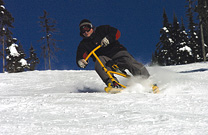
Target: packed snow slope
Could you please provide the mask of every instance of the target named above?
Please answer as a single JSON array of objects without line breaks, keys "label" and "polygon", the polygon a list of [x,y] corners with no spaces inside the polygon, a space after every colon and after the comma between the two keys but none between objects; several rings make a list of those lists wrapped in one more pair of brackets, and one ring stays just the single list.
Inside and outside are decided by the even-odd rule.
[{"label": "packed snow slope", "polygon": [[[127,80],[119,79],[130,86],[120,94],[108,94],[103,91],[105,86],[98,76],[94,71],[77,71],[73,70],[57,71],[35,71],[9,74],[7,73],[0,73],[0,135],[208,135],[208,63],[196,63],[187,65],[160,67],[147,67],[152,76],[148,81],[142,82],[138,77]],[[161,90],[160,94],[154,94],[150,92],[148,82],[157,82]]]}]

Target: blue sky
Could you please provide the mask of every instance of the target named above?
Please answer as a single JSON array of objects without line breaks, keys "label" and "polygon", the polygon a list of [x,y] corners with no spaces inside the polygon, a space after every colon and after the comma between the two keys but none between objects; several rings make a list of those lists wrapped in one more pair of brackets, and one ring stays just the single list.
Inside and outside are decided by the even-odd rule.
[{"label": "blue sky", "polygon": [[[4,0],[6,9],[12,14],[16,21],[13,24],[15,28],[11,29],[14,37],[21,41],[26,54],[26,58],[29,57],[29,48],[32,43],[41,62],[37,67],[38,70],[44,70],[44,62],[41,56],[40,44],[38,41],[44,34],[40,32],[41,28],[38,23],[39,19],[38,17],[43,15],[43,11],[46,10],[49,14],[49,18],[54,18],[57,22],[56,28],[60,29],[60,35],[55,35],[55,39],[64,41],[56,43],[58,47],[65,50],[56,53],[58,61],[52,61],[52,70],[64,70],[79,69],[76,64],[75,60],[77,47],[82,38],[79,35],[79,22],[83,19],[89,19],[96,26],[107,24],[117,28],[121,31],[121,36],[119,40],[137,60],[145,64],[150,62],[153,53],[159,40],[160,34],[159,32],[162,27],[162,22],[163,8],[165,8],[170,22],[173,20],[173,13],[175,13],[179,21],[182,16],[186,25],[187,21],[185,17],[186,5],[186,0],[111,0]],[[93,69],[94,65],[93,61],[91,59],[89,66],[85,69]]]}]

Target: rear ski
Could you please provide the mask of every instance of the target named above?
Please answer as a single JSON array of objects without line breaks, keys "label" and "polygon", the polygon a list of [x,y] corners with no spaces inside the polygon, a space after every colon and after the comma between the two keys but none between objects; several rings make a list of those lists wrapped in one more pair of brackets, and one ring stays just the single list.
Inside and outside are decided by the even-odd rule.
[{"label": "rear ski", "polygon": [[114,94],[119,93],[124,90],[120,88],[106,87],[105,88],[106,93]]}]

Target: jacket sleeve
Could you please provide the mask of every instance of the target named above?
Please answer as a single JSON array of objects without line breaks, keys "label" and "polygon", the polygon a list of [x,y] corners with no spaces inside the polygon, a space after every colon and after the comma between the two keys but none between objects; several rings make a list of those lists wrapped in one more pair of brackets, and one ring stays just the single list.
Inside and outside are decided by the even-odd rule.
[{"label": "jacket sleeve", "polygon": [[88,53],[81,43],[80,43],[77,50],[76,57],[76,63],[78,66],[79,67],[80,67],[78,63],[79,60],[81,59],[85,59],[87,57]]},{"label": "jacket sleeve", "polygon": [[116,41],[120,38],[121,34],[119,30],[115,28],[108,25],[106,27],[106,35],[107,33],[106,37],[109,39],[110,43],[112,43]]}]

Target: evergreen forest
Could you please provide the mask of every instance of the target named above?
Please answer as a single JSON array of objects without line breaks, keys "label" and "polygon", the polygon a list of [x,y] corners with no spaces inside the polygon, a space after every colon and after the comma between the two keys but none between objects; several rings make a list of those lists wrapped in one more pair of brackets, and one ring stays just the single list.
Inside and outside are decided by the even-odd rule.
[{"label": "evergreen forest", "polygon": [[208,46],[207,48],[208,42],[208,8],[207,6],[208,0],[186,0],[188,5],[184,8],[187,8],[186,15],[188,21],[188,25],[187,29],[184,25],[184,19],[182,18],[177,18],[177,16],[174,12],[173,17],[173,21],[172,23],[168,21],[168,17],[164,8],[163,12],[163,28],[161,28],[160,33],[160,40],[156,46],[156,48],[155,52],[152,57],[152,64],[156,64],[165,66],[168,65],[176,65],[192,63],[196,62],[207,61],[208,55]]}]

